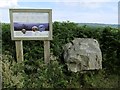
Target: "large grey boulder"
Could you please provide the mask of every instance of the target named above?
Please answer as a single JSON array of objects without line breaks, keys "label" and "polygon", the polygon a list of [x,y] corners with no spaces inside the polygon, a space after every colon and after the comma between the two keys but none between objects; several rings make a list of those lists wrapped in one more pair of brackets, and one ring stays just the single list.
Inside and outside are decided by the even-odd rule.
[{"label": "large grey boulder", "polygon": [[75,39],[71,42],[65,45],[64,48],[64,59],[68,67],[68,70],[75,72],[80,71],[89,70],[102,69],[102,56],[98,41],[94,39],[86,38],[77,38]]}]

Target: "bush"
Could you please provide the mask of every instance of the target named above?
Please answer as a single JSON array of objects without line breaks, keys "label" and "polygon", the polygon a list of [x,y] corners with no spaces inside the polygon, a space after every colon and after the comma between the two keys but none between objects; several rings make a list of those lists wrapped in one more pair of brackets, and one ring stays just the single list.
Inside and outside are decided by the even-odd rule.
[{"label": "bush", "polygon": [[[53,39],[51,42],[51,51],[58,59],[54,61],[51,61],[51,62],[48,66],[43,63],[43,41],[25,41],[23,42],[24,50],[24,58],[25,58],[24,62],[24,66],[20,64],[19,66],[15,61],[16,57],[15,50],[15,45],[14,41],[11,40],[10,35],[10,31],[9,24],[2,24],[2,44],[3,62],[3,75],[7,77],[4,77],[3,78],[3,85],[8,88],[11,87],[20,87],[29,88],[42,87],[47,88],[54,87],[62,88],[60,87],[69,88],[92,87],[117,87],[116,82],[114,82],[118,79],[118,75],[120,75],[120,71],[118,71],[120,67],[120,38],[120,30],[115,28],[107,27],[102,28],[98,27],[95,28],[84,25],[85,26],[80,26],[72,22],[66,21],[68,22],[54,22],[53,25]],[[100,44],[101,52],[102,50],[103,62],[103,70],[101,71],[90,71],[84,74],[83,72],[83,74],[79,72],[77,73],[69,72],[67,69],[63,59],[63,45],[64,45],[74,39],[75,38],[92,38],[97,39]],[[18,82],[14,81],[19,77]],[[101,82],[99,85],[100,81],[104,83],[104,86]],[[8,54],[7,58],[8,59],[3,59],[7,56]],[[7,74],[6,73],[10,76],[9,77],[5,75]],[[117,77],[113,79],[114,75],[115,76]],[[7,70],[7,68],[9,70],[9,74]],[[19,71],[18,73],[16,72]]]},{"label": "bush", "polygon": [[[15,62],[12,57],[13,56],[7,55],[3,55],[2,58],[3,56],[2,61],[2,72],[3,78],[2,76],[3,80],[3,87],[6,88],[22,88],[23,86],[24,77],[22,76],[23,72],[23,68],[22,67],[21,68],[22,64],[19,64]],[[13,60],[12,62],[9,60]]]}]

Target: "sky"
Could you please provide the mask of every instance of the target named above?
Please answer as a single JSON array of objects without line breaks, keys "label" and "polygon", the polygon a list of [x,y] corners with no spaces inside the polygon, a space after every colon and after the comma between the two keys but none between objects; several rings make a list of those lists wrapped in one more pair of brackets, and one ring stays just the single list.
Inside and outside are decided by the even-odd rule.
[{"label": "sky", "polygon": [[0,22],[8,23],[10,22],[9,15],[9,8],[22,8],[33,9],[31,8],[40,9],[52,9],[52,21],[61,21],[59,22],[65,21],[69,21],[79,23],[96,23],[113,24],[118,24],[118,4],[119,0],[71,0],[52,0],[1,0],[0,3]]}]

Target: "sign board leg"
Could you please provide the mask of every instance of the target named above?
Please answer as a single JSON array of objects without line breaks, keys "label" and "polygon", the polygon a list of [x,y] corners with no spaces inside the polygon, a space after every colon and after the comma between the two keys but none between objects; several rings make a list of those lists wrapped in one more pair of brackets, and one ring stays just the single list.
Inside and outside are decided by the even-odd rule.
[{"label": "sign board leg", "polygon": [[44,41],[44,60],[45,64],[48,64],[50,61],[50,41]]},{"label": "sign board leg", "polygon": [[23,45],[22,40],[18,41],[15,41],[16,47],[16,52],[17,62],[20,63],[23,61]]}]

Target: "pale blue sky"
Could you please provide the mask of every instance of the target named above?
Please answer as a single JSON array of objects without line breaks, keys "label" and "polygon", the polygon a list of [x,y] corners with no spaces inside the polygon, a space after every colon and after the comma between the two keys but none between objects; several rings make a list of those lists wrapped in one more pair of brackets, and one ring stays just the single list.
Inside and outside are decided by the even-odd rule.
[{"label": "pale blue sky", "polygon": [[52,9],[53,14],[52,19],[53,17],[53,22],[56,21],[67,21],[67,20],[79,23],[98,23],[113,24],[117,24],[118,22],[118,0],[91,0],[91,2],[86,0],[74,0],[74,2],[72,2],[68,0],[60,2],[59,0],[56,0],[53,2],[46,0],[44,0],[44,2],[39,1],[41,0],[31,0],[33,1],[27,0],[11,0],[11,2],[8,2],[8,0],[4,0],[7,2],[0,1],[0,21],[3,22],[9,22],[9,13],[8,9],[11,8],[37,8],[41,9],[48,8]]}]

